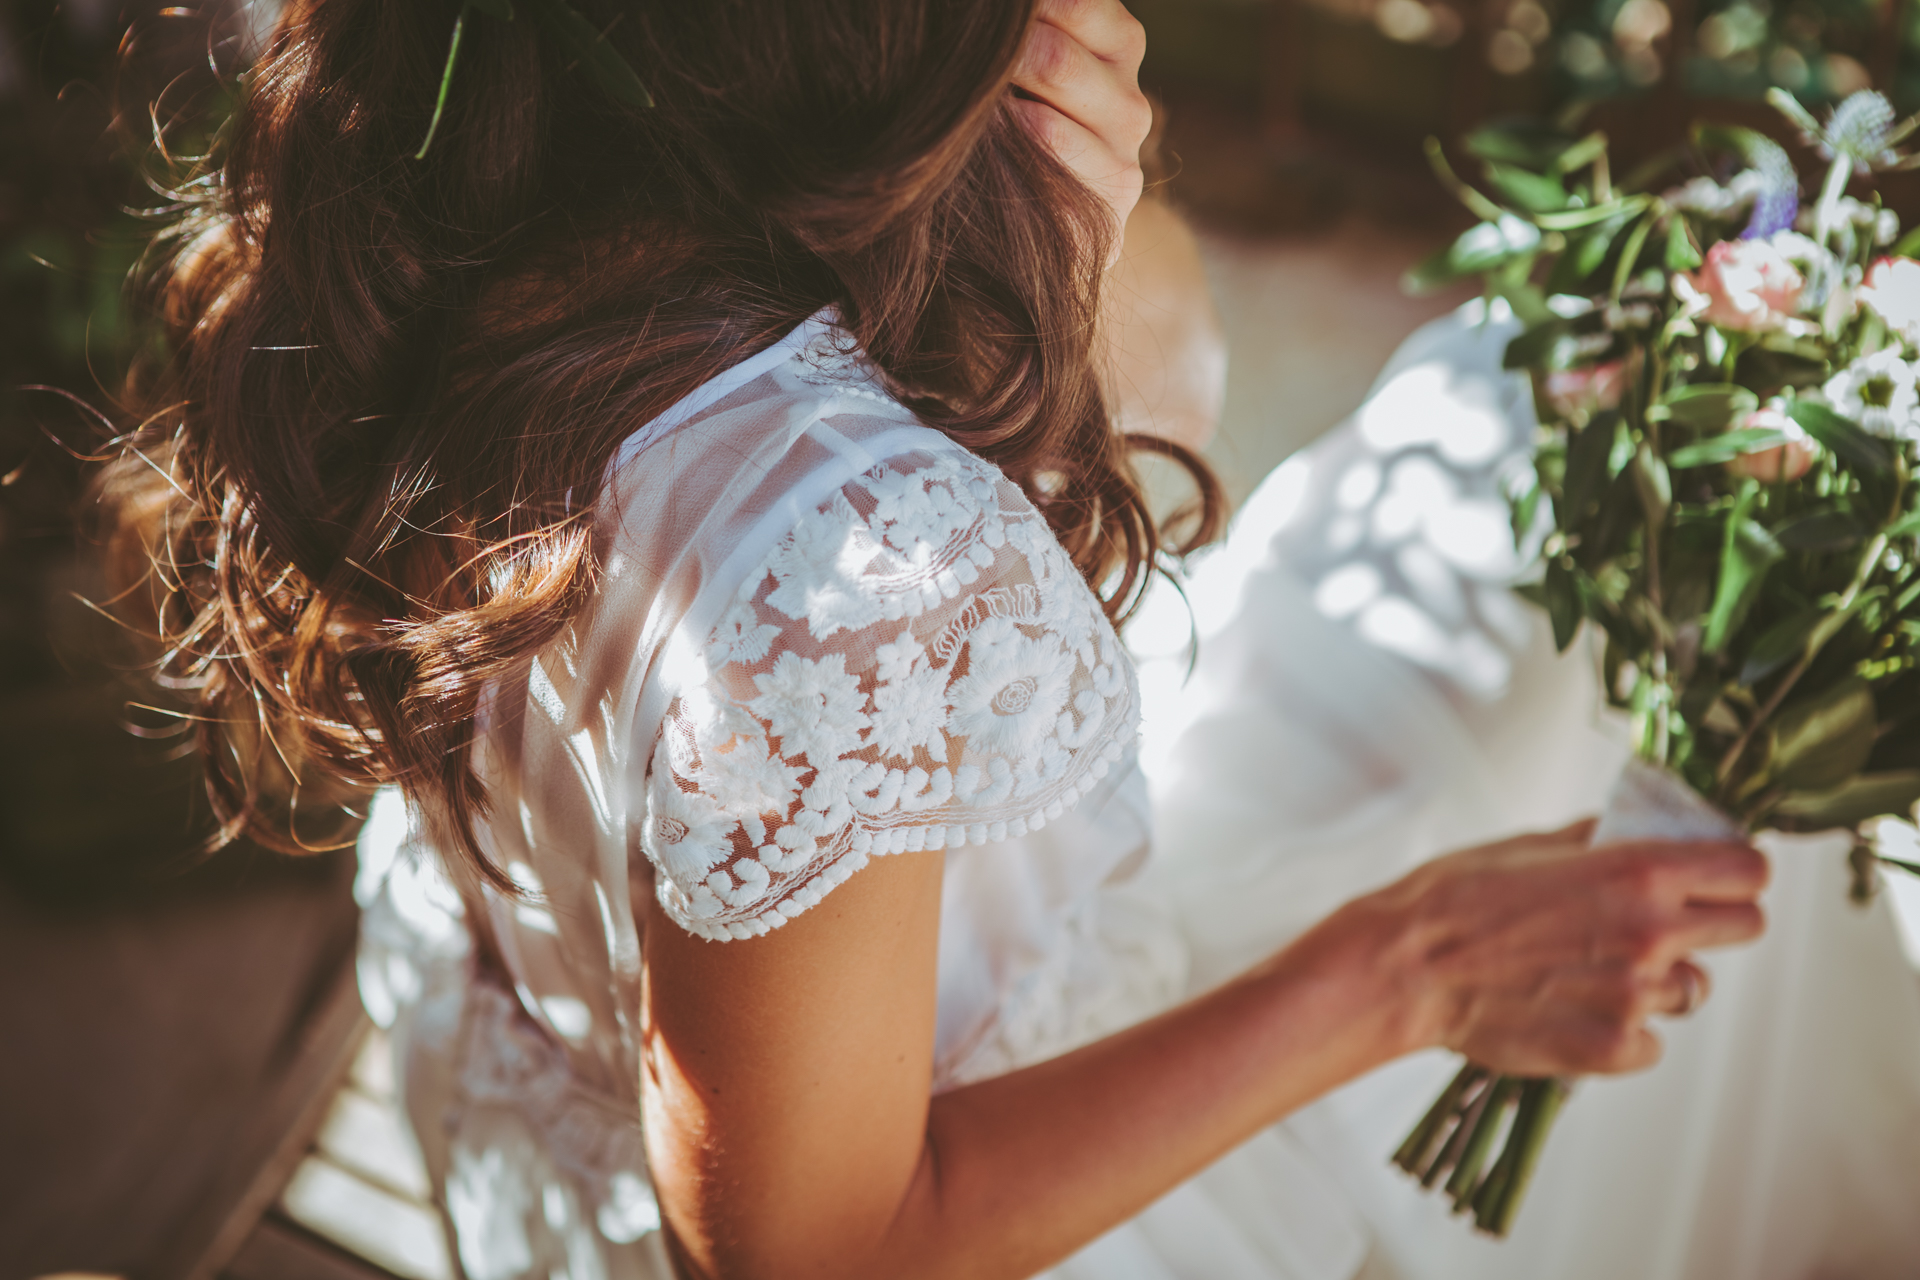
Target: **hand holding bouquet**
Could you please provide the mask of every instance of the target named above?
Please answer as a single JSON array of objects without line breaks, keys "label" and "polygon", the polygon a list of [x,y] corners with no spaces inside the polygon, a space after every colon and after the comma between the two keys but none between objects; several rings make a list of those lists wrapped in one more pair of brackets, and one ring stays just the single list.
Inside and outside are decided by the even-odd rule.
[{"label": "hand holding bouquet", "polygon": [[[1415,287],[1478,275],[1527,327],[1507,350],[1506,366],[1530,374],[1542,428],[1531,469],[1512,486],[1515,537],[1538,551],[1542,572],[1522,592],[1547,610],[1560,649],[1589,621],[1604,635],[1603,680],[1608,700],[1630,713],[1640,796],[1652,785],[1737,830],[1853,828],[1878,815],[1907,815],[1920,796],[1920,519],[1912,479],[1920,412],[1920,233],[1900,241],[1898,220],[1871,192],[1848,189],[1879,170],[1920,166],[1897,150],[1920,119],[1897,123],[1885,98],[1863,91],[1840,103],[1823,125],[1778,89],[1772,100],[1826,163],[1825,180],[1807,205],[1786,150],[1753,130],[1698,126],[1692,138],[1697,175],[1654,193],[1658,173],[1614,187],[1604,136],[1570,137],[1548,128],[1482,129],[1466,145],[1484,164],[1487,192],[1460,181],[1430,143],[1437,171],[1483,221],[1411,275]],[[1505,1234],[1567,1083],[1504,1078],[1469,1062],[1394,1157],[1430,1187],[1440,1181],[1483,1230]],[[1875,856],[1856,842],[1856,894],[1870,892]]]}]

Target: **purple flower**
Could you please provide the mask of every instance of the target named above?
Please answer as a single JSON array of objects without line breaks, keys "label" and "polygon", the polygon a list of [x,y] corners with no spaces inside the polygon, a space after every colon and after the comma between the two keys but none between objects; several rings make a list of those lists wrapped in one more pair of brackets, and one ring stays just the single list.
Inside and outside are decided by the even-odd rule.
[{"label": "purple flower", "polygon": [[1747,161],[1761,179],[1750,220],[1741,234],[1742,239],[1764,239],[1793,226],[1799,207],[1799,192],[1797,175],[1787,154],[1778,144],[1758,133],[1753,133],[1742,139]]},{"label": "purple flower", "polygon": [[1757,198],[1748,224],[1741,233],[1741,239],[1765,239],[1780,231],[1790,229],[1794,224],[1799,208],[1798,187],[1790,183],[1786,186],[1765,188]]}]

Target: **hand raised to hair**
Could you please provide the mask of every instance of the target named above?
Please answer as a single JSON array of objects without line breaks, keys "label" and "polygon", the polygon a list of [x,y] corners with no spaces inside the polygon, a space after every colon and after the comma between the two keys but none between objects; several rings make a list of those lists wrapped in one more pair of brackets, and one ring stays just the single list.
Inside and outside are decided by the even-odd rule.
[{"label": "hand raised to hair", "polygon": [[1108,263],[1119,253],[1120,233],[1144,186],[1139,154],[1152,124],[1152,109],[1138,86],[1137,73],[1145,48],[1144,29],[1119,0],[1040,0],[1035,21],[1015,65],[1013,84],[1023,95],[1012,104],[1026,125],[1114,212],[1113,245]]}]

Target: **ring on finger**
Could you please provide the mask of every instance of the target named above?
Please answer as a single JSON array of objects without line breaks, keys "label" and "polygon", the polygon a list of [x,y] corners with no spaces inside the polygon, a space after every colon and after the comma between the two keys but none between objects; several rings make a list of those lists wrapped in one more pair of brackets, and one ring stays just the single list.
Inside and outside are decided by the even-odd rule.
[{"label": "ring on finger", "polygon": [[1705,976],[1697,966],[1687,961],[1680,961],[1674,967],[1680,981],[1681,995],[1680,1003],[1673,1016],[1684,1017],[1697,1010],[1705,1000],[1707,993]]}]

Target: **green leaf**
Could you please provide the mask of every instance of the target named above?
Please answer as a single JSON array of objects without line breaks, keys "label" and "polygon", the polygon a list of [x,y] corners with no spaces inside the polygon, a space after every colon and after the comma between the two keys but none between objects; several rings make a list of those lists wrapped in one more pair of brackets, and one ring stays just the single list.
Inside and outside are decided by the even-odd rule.
[{"label": "green leaf", "polygon": [[1789,121],[1804,132],[1817,137],[1822,133],[1820,126],[1795,97],[1783,88],[1776,87],[1768,90],[1765,96],[1768,103],[1787,117]]},{"label": "green leaf", "polygon": [[1542,586],[1542,596],[1550,618],[1557,652],[1565,652],[1578,630],[1582,615],[1579,591],[1572,572],[1557,560],[1548,564]]},{"label": "green leaf", "polygon": [[1438,290],[1458,280],[1462,275],[1453,265],[1452,246],[1435,252],[1405,272],[1400,280],[1403,292],[1416,296]]},{"label": "green leaf", "polygon": [[1522,547],[1537,518],[1540,503],[1544,495],[1544,490],[1536,479],[1526,485],[1525,489],[1517,495],[1511,505],[1511,523],[1515,548]]},{"label": "green leaf", "polygon": [[1642,652],[1645,647],[1645,637],[1637,633],[1620,609],[1618,601],[1603,581],[1576,569],[1573,574],[1577,597],[1582,615],[1598,624],[1613,642],[1631,652]]},{"label": "green leaf", "polygon": [[1657,526],[1663,524],[1672,501],[1671,479],[1668,466],[1653,454],[1651,448],[1643,441],[1637,450],[1632,461],[1634,482],[1650,524]]},{"label": "green leaf", "polygon": [[1741,381],[1763,397],[1770,397],[1792,389],[1819,387],[1827,378],[1825,359],[1809,359],[1801,355],[1770,349],[1761,344],[1742,351],[1738,358],[1738,368]]},{"label": "green leaf", "polygon": [[1572,337],[1572,321],[1556,317],[1524,331],[1509,342],[1503,357],[1503,369],[1515,370],[1538,366],[1552,368],[1558,365],[1555,355],[1557,346]]},{"label": "green leaf", "polygon": [[1496,221],[1483,222],[1461,234],[1448,248],[1433,255],[1407,273],[1402,282],[1407,292],[1418,293],[1441,287],[1465,276],[1485,273],[1520,255],[1534,252],[1539,246],[1540,232],[1533,224],[1511,215],[1503,215]]},{"label": "green leaf", "polygon": [[1848,676],[1818,694],[1789,703],[1776,720],[1773,732],[1772,781],[1791,790],[1824,790],[1838,787],[1865,767],[1874,743],[1875,707],[1870,684],[1858,676]]},{"label": "green leaf", "polygon": [[1920,801],[1920,770],[1900,770],[1860,774],[1833,788],[1821,791],[1803,791],[1787,796],[1774,810],[1775,816],[1792,819],[1795,826],[1807,829],[1855,826],[1871,818],[1888,815],[1911,819],[1914,804]]},{"label": "green leaf", "polygon": [[1893,458],[1884,444],[1851,421],[1820,402],[1796,397],[1787,403],[1787,414],[1806,431],[1843,461],[1853,466],[1874,471],[1891,470]]},{"label": "green leaf", "polygon": [[1825,615],[1819,608],[1808,608],[1790,615],[1776,622],[1755,640],[1738,675],[1738,683],[1744,686],[1753,686],[1800,656],[1807,642]]},{"label": "green leaf", "polygon": [[455,18],[434,108],[426,135],[412,158],[417,161],[423,160],[430,148],[441,122],[458,61],[468,6],[463,4]]},{"label": "green leaf", "polygon": [[1606,152],[1608,144],[1607,136],[1602,132],[1596,131],[1587,135],[1560,153],[1554,160],[1551,167],[1562,174],[1574,172],[1592,163]]},{"label": "green leaf", "polygon": [[630,64],[607,40],[606,35],[564,0],[532,0],[534,10],[558,46],[579,65],[581,70],[595,86],[612,98],[633,107],[650,108],[654,105],[652,97]]},{"label": "green leaf", "polygon": [[1671,272],[1691,270],[1701,265],[1702,257],[1690,238],[1684,217],[1676,213],[1669,218],[1664,261],[1666,269]]},{"label": "green leaf", "polygon": [[1880,864],[1898,869],[1912,876],[1920,877],[1920,863],[1905,860],[1882,855],[1876,855],[1876,861]]},{"label": "green leaf", "polygon": [[1843,512],[1827,510],[1808,513],[1774,530],[1775,537],[1787,551],[1797,553],[1817,553],[1843,550],[1864,540],[1866,532],[1851,516]]},{"label": "green leaf", "polygon": [[1768,571],[1785,553],[1769,532],[1749,515],[1759,489],[1751,480],[1741,490],[1725,528],[1718,578],[1702,642],[1707,652],[1721,652],[1738,629],[1758,595]]},{"label": "green leaf", "polygon": [[1757,408],[1759,399],[1750,389],[1729,383],[1697,383],[1681,387],[1670,393],[1665,402],[1649,413],[1652,420],[1671,420],[1702,434],[1723,431],[1734,421]]},{"label": "green leaf", "polygon": [[1568,247],[1554,264],[1546,284],[1550,292],[1569,292],[1586,280],[1600,267],[1623,223],[1606,222],[1574,237]]},{"label": "green leaf", "polygon": [[1471,154],[1484,160],[1520,165],[1538,171],[1553,167],[1557,158],[1577,144],[1560,130],[1540,119],[1523,117],[1490,122],[1477,128],[1463,139],[1462,145]]},{"label": "green leaf", "polygon": [[1508,302],[1516,318],[1526,325],[1538,324],[1554,317],[1554,312],[1547,306],[1545,293],[1530,281],[1533,265],[1533,255],[1524,255],[1501,265],[1487,276],[1487,289],[1489,293]]},{"label": "green leaf", "polygon": [[1610,296],[1612,303],[1617,305],[1639,262],[1644,246],[1653,226],[1653,218],[1647,216],[1638,221],[1630,232],[1616,264]]},{"label": "green leaf", "polygon": [[1570,441],[1561,498],[1556,504],[1556,522],[1562,531],[1570,532],[1585,515],[1588,507],[1610,477],[1608,464],[1616,438],[1619,416],[1616,411],[1607,411],[1597,415],[1584,427],[1573,433]]},{"label": "green leaf", "polygon": [[1738,456],[1777,446],[1790,439],[1787,434],[1778,430],[1763,428],[1748,428],[1722,433],[1677,449],[1670,455],[1669,462],[1674,469],[1685,469],[1728,462]]},{"label": "green leaf", "polygon": [[1566,208],[1570,200],[1569,193],[1557,178],[1532,172],[1504,164],[1489,162],[1485,167],[1487,181],[1500,196],[1521,209],[1533,213],[1557,212]]},{"label": "green leaf", "polygon": [[1920,256],[1920,227],[1916,227],[1900,239],[1890,250],[1891,256],[1910,258]]},{"label": "green leaf", "polygon": [[1541,214],[1533,220],[1540,229],[1566,231],[1575,230],[1618,217],[1634,215],[1644,210],[1650,199],[1643,195],[1633,195],[1586,208]]},{"label": "green leaf", "polygon": [[1908,537],[1920,532],[1920,509],[1908,513],[1888,526],[1885,531],[1887,537],[1892,540]]}]

